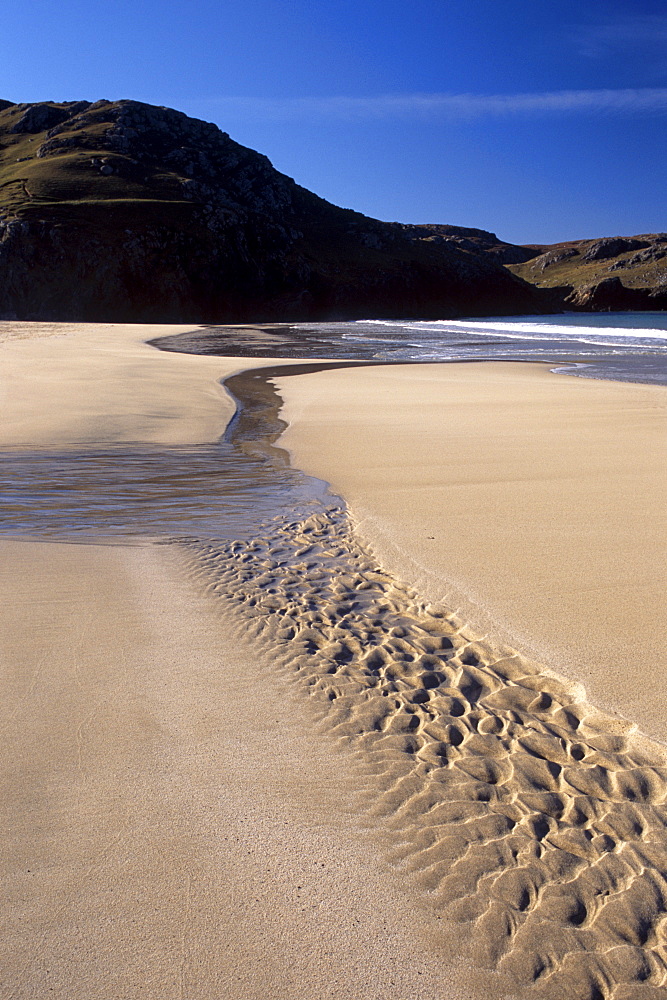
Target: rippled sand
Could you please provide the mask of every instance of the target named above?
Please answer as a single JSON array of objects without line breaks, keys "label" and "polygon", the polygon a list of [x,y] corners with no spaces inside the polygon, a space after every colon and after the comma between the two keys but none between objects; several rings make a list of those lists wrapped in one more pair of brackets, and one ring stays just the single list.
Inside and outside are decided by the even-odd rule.
[{"label": "rippled sand", "polygon": [[[355,757],[367,776],[358,802],[383,834],[387,856],[423,903],[447,921],[461,921],[460,948],[471,945],[474,965],[501,973],[492,986],[494,997],[535,984],[544,1000],[659,999],[667,983],[667,763],[662,747],[634,734],[635,727],[590,706],[581,685],[549,676],[516,651],[484,642],[444,607],[422,605],[417,594],[383,571],[355,537],[344,515],[334,509],[302,523],[277,523],[273,537],[254,542],[193,548],[191,571],[317,706],[324,730]],[[443,956],[451,945],[443,935]]]}]

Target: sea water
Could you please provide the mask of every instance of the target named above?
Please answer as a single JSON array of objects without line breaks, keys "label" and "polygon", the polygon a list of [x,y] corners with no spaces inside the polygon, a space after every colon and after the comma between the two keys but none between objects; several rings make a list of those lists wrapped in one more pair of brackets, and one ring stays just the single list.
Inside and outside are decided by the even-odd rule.
[{"label": "sea water", "polygon": [[551,365],[555,371],[584,377],[648,383],[667,384],[667,313],[663,312],[566,314],[450,320],[361,320],[353,322],[318,322],[242,328],[208,327],[201,331],[153,341],[160,349],[197,353],[255,357],[296,357],[385,362],[444,362],[473,360],[538,361]]}]

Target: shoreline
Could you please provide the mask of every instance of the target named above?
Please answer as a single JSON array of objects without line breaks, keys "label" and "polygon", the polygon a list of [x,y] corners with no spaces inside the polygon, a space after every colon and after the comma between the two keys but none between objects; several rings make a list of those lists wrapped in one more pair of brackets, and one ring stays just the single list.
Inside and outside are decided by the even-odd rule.
[{"label": "shoreline", "polygon": [[[653,337],[633,343],[633,337],[616,337],[617,345],[598,341],[603,332],[613,337],[625,328],[621,317],[619,329],[587,324],[577,327],[579,334],[573,340],[565,336],[539,340],[542,317],[514,316],[509,326],[518,326],[519,332],[507,333],[505,318],[496,323],[476,320],[429,323],[423,320],[387,321],[360,320],[355,322],[335,321],[331,323],[271,324],[208,327],[194,332],[152,340],[151,344],[167,351],[182,351],[188,353],[251,356],[261,361],[266,357],[277,356],[293,359],[306,356],[332,360],[401,363],[445,363],[449,361],[522,361],[528,363],[544,361],[578,377],[645,384],[667,384],[667,370],[660,345],[667,337],[667,325],[658,341]],[[557,315],[549,318],[556,322],[545,327],[552,333],[574,330]],[[589,340],[584,331],[589,328],[593,339]],[[636,328],[630,322],[628,332]]]},{"label": "shoreline", "polygon": [[[247,400],[234,410],[234,392],[225,384],[229,381],[250,382],[252,393],[260,383],[276,384],[275,400],[271,389],[259,391],[259,410],[268,402],[268,421],[258,426],[253,413],[246,433],[248,444],[239,443],[242,450],[296,455],[296,465],[345,498],[352,520],[365,544],[369,544],[379,562],[395,575],[420,591],[426,602],[442,602],[467,622],[471,633],[518,649],[556,674],[584,682],[594,703],[626,720],[639,721],[641,731],[651,739],[665,742],[664,722],[659,700],[662,673],[654,677],[655,693],[644,693],[644,675],[634,687],[635,699],[627,702],[608,686],[604,672],[613,656],[593,664],[575,660],[582,643],[565,644],[556,648],[537,639],[535,631],[518,627],[514,608],[503,610],[502,602],[479,591],[476,577],[465,566],[458,579],[451,575],[452,552],[449,547],[433,561],[433,548],[408,529],[413,513],[402,519],[395,502],[388,513],[377,506],[378,488],[367,483],[349,440],[335,443],[331,440],[340,435],[341,428],[330,421],[327,409],[336,405],[339,388],[348,404],[344,386],[351,381],[369,378],[374,382],[403,381],[402,369],[408,370],[405,378],[420,381],[420,372],[432,369],[455,372],[454,383],[463,368],[534,370],[537,379],[541,370],[549,380],[556,375],[549,362],[453,361],[432,364],[418,363],[350,361],[267,358],[249,368],[237,369],[239,358],[180,354],[148,349],[145,326],[116,324],[100,327],[96,324],[37,324],[36,336],[46,333],[40,344],[40,352],[51,365],[59,353],[59,367],[49,373],[49,388],[56,391],[52,407],[44,408],[42,400],[44,375],[33,378],[31,352],[36,343],[23,333],[12,346],[19,348],[18,367],[14,361],[10,390],[0,402],[0,446],[12,451],[24,449],[26,437],[43,449],[54,440],[63,450],[94,447],[89,437],[91,423],[99,431],[99,419],[93,414],[97,406],[104,414],[106,441],[121,449],[136,440],[158,446],[189,443],[213,443],[220,440],[220,427],[225,426],[224,438],[229,437],[237,421],[247,415]],[[661,388],[602,379],[564,379],[585,386],[598,386],[602,392],[633,388],[664,405]],[[332,396],[322,401],[321,411],[308,428],[304,427],[302,400],[321,393],[323,382],[336,387]],[[387,419],[372,412],[378,401],[375,397],[371,405],[358,406],[355,419],[373,436]],[[417,429],[410,426],[411,415],[402,421],[409,452],[429,438],[428,423]],[[460,504],[457,513],[461,546],[470,540],[470,526],[484,522],[479,513],[489,509],[488,501],[480,506],[469,524],[461,524]],[[647,657],[654,666],[665,647],[664,630],[648,643]],[[654,597],[645,616],[649,629],[636,626],[646,650],[646,639],[658,617]],[[324,449],[312,442],[313,425],[320,435],[326,422],[329,438]],[[99,392],[99,374],[107,371],[108,387]],[[54,341],[72,336],[76,344],[54,346]],[[622,635],[617,644],[617,663],[625,662],[620,652],[625,640]],[[401,473],[395,464],[390,473],[395,487]],[[295,429],[289,421],[298,410],[299,427]],[[129,388],[118,379],[130,372]],[[137,407],[137,384],[145,396]],[[646,566],[656,554],[644,550]],[[639,483],[635,491],[654,496]],[[586,657],[596,646],[594,641],[586,645]],[[617,557],[627,576],[627,560]],[[623,633],[616,626],[607,628],[607,633]],[[152,337],[165,328],[150,327]],[[430,518],[432,511],[420,509],[419,514]],[[266,443],[257,444],[257,435],[267,437]],[[443,486],[442,480],[428,485],[437,489]],[[406,414],[405,398],[401,402],[403,418]],[[475,482],[475,488],[485,485],[483,478]],[[450,532],[447,545],[458,537]],[[370,451],[379,451],[375,439]],[[543,522],[537,521],[537,531],[543,530]],[[527,575],[518,575],[520,587]],[[398,428],[394,420],[391,427],[393,435]],[[635,557],[635,565],[642,563],[642,556]],[[651,594],[660,588],[653,582]],[[431,541],[442,542],[436,537],[426,536]],[[1,324],[6,330],[16,324]],[[354,498],[348,487],[354,483]],[[174,396],[177,379],[181,386]],[[482,564],[479,558],[475,562],[477,569]],[[431,458],[421,463],[425,469]],[[119,340],[117,348],[110,337]],[[503,547],[503,554],[513,547]],[[288,400],[283,403],[280,391]],[[113,535],[106,540],[113,544]]]}]

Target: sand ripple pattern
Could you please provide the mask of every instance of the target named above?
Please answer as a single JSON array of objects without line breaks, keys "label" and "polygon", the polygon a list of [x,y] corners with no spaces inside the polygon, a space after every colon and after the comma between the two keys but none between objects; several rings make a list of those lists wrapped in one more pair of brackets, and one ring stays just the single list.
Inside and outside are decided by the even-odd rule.
[{"label": "sand ripple pattern", "polygon": [[357,755],[371,776],[369,810],[392,830],[392,861],[418,882],[429,901],[449,919],[461,921],[479,962],[504,974],[510,983],[538,985],[537,996],[573,1000],[657,1000],[667,995],[667,770],[661,749],[634,735],[631,726],[591,708],[580,685],[549,677],[511,649],[492,648],[442,608],[420,605],[416,594],[385,574],[356,539],[342,510],[333,506],[301,523],[276,522],[263,541],[191,545],[192,568],[269,651],[274,660],[308,690],[329,730]]}]

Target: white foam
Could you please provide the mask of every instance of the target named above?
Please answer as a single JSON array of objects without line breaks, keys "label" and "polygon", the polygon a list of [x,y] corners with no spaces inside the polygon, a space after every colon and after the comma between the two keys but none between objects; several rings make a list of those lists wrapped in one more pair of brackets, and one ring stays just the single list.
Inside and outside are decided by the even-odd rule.
[{"label": "white foam", "polygon": [[628,338],[663,341],[667,342],[667,329],[651,328],[609,327],[590,324],[560,324],[531,322],[448,320],[404,322],[398,321],[370,320],[365,322],[386,326],[400,326],[411,331],[432,332],[464,332],[471,335],[487,336],[496,333],[512,339],[566,339],[605,346],[614,346],[614,341],[610,342],[609,338],[623,341]]}]

